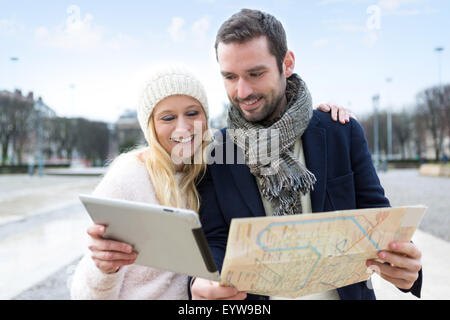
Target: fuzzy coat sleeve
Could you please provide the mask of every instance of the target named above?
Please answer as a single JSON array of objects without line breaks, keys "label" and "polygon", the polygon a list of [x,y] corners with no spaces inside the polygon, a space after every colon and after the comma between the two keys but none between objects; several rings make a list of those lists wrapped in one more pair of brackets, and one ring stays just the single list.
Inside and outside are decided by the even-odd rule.
[{"label": "fuzzy coat sleeve", "polygon": [[[93,195],[102,197],[150,203],[158,203],[154,190],[147,173],[145,166],[138,158],[136,152],[132,152],[127,154],[123,154],[117,157],[110,166],[107,172],[99,184],[94,190]],[[91,257],[91,253],[88,249],[77,267],[72,280],[71,291],[71,299],[119,299],[120,293],[124,279],[125,272],[129,266],[122,266],[119,271],[113,274],[106,274],[97,268]]]}]

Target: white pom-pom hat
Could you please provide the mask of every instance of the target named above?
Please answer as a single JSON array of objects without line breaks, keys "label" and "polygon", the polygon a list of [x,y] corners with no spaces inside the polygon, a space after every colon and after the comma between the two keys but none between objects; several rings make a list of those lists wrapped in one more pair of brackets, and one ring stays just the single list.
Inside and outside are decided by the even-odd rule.
[{"label": "white pom-pom hat", "polygon": [[175,64],[160,67],[154,70],[145,84],[141,93],[137,110],[137,115],[140,126],[144,133],[147,142],[149,142],[148,132],[148,122],[155,106],[161,101],[169,96],[178,95],[185,95],[193,98],[200,102],[208,120],[208,104],[206,92],[202,84],[196,76],[184,65]]}]

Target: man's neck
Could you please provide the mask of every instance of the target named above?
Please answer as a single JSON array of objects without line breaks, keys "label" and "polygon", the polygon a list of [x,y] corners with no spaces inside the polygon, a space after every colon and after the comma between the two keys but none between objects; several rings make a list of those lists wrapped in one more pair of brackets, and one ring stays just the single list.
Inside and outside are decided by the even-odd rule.
[{"label": "man's neck", "polygon": [[287,100],[286,95],[283,95],[283,97],[275,111],[267,118],[261,121],[259,123],[265,127],[269,127],[271,126],[280,119],[285,112],[287,108]]}]

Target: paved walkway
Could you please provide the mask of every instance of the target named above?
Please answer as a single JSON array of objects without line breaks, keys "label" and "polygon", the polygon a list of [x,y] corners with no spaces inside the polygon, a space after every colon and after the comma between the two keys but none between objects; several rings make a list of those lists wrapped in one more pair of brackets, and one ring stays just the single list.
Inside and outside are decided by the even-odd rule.
[{"label": "paved walkway", "polygon": [[43,177],[22,175],[0,175],[0,299],[10,299],[47,278],[80,255],[86,246],[85,230],[90,221],[78,199],[78,193],[91,193],[96,185],[100,181],[100,177],[48,176]]},{"label": "paved walkway", "polygon": [[[450,242],[445,241],[418,229],[412,239],[422,253],[423,282],[421,299],[444,300],[450,299]],[[373,275],[372,280],[373,286],[376,293],[377,299],[383,300],[402,299],[418,299],[410,294],[405,294],[395,288],[394,286],[380,278],[378,275]]]},{"label": "paved walkway", "polygon": [[37,176],[19,175],[0,175],[0,226],[9,223],[14,222],[23,221],[30,217],[68,206],[70,204],[79,204],[78,193],[91,193],[96,184],[100,181],[99,177],[58,176],[45,176],[41,177]]},{"label": "paved walkway", "polygon": [[[83,208],[76,198],[78,193],[90,193],[98,182],[100,178],[86,177],[53,177],[0,176],[0,299],[69,299],[68,284],[76,264],[86,248],[87,238],[85,231],[90,221]],[[420,227],[412,239],[424,254],[422,259],[424,274],[422,299],[450,299],[450,242],[444,240],[449,234],[450,199],[448,197],[450,179],[419,177],[416,171],[408,170],[395,170],[385,173],[380,173],[380,178],[392,205],[416,204],[423,203],[430,207]],[[404,294],[374,274],[372,280],[378,299],[415,299],[411,294]],[[11,216],[12,212],[17,218],[6,220],[5,216]],[[426,232],[421,226],[426,226]],[[27,203],[28,198],[32,204]]]},{"label": "paved walkway", "polygon": [[431,177],[419,175],[418,170],[410,169],[402,170],[391,170],[385,173],[381,172],[379,176],[381,183],[385,190],[386,195],[390,200],[392,206],[396,206],[420,204],[426,205],[428,209],[420,225],[420,229],[436,236],[450,242],[450,178],[442,177]]},{"label": "paved walkway", "polygon": [[[45,281],[64,266],[70,264],[81,255],[87,246],[85,234],[86,227],[90,224],[89,218],[82,212],[83,208],[75,206],[65,208],[67,212],[61,212],[58,218],[28,228],[19,233],[0,240],[0,283],[0,299],[11,299],[23,292],[37,285],[42,281]],[[42,294],[31,299],[47,299],[47,292],[42,292]],[[64,289],[66,284],[61,284]]]}]

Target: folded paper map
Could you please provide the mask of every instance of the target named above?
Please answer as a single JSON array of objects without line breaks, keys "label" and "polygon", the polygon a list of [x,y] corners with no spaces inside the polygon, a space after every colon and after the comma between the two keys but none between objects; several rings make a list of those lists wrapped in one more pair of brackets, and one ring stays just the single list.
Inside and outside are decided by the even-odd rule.
[{"label": "folded paper map", "polygon": [[294,298],[325,291],[367,280],[372,274],[368,271],[365,263],[367,259],[376,259],[378,251],[387,249],[391,241],[410,241],[426,210],[425,206],[410,206],[404,207],[351,210],[323,213],[270,217],[232,219],[221,277],[223,285],[234,286],[239,290],[261,295]]}]

